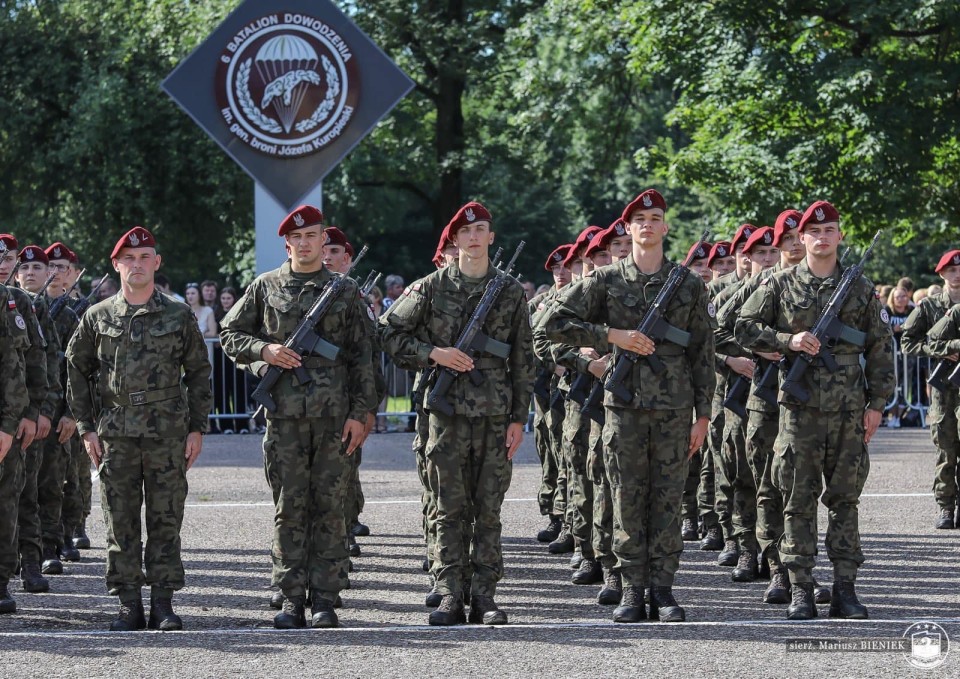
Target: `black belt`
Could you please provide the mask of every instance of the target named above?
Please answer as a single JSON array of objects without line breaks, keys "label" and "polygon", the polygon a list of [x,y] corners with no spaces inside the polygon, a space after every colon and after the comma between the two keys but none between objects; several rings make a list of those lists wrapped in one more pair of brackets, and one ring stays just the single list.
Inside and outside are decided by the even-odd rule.
[{"label": "black belt", "polygon": [[180,397],[182,393],[181,388],[179,385],[162,389],[146,391],[140,391],[127,394],[115,394],[103,396],[103,407],[116,407],[139,406]]}]

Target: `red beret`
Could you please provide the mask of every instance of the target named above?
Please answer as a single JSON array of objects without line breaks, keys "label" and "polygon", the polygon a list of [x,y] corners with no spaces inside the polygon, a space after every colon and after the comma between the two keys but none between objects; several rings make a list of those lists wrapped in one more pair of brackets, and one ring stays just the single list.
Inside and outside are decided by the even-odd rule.
[{"label": "red beret", "polygon": [[449,238],[452,239],[456,234],[459,229],[466,225],[479,221],[492,222],[492,215],[483,205],[477,202],[469,202],[460,208],[445,228]]},{"label": "red beret", "polygon": [[7,234],[0,234],[0,240],[8,251],[16,251],[19,247],[18,241],[13,235]]},{"label": "red beret", "polygon": [[737,248],[741,244],[745,244],[746,242],[757,228],[756,226],[749,224],[742,224],[737,230],[734,237],[731,242],[730,247],[731,252],[735,252]]},{"label": "red beret", "polygon": [[49,260],[62,259],[72,262],[76,262],[76,255],[65,245],[58,241],[53,244],[46,249],[45,252]]},{"label": "red beret", "polygon": [[826,201],[817,201],[808,207],[804,213],[799,224],[798,229],[801,233],[807,224],[819,224],[836,222],[839,223],[840,217],[838,212],[834,206]]},{"label": "red beret", "polygon": [[628,203],[621,216],[625,223],[629,223],[631,214],[636,210],[642,210],[658,208],[665,212],[667,208],[664,198],[660,193],[653,189],[649,189],[638,195],[629,205]]},{"label": "red beret", "polygon": [[144,248],[148,247],[152,248],[156,248],[156,240],[150,232],[141,226],[135,226],[118,240],[110,256],[111,260],[117,258],[121,250],[125,248]]},{"label": "red beret", "polygon": [[749,252],[755,245],[768,246],[774,246],[774,228],[767,226],[762,227],[757,228],[747,240],[743,252]]},{"label": "red beret", "polygon": [[588,256],[598,250],[606,250],[613,239],[627,235],[629,232],[626,224],[622,218],[618,218],[610,226],[595,234],[592,238],[584,254]]},{"label": "red beret", "polygon": [[49,261],[47,256],[43,249],[35,245],[28,245],[21,250],[19,254],[19,259],[22,263],[37,262],[47,265]]},{"label": "red beret", "polygon": [[709,259],[712,249],[710,244],[705,242],[704,244],[694,243],[688,251],[687,258],[691,262],[702,259]]},{"label": "red beret", "polygon": [[548,257],[544,266],[546,271],[552,271],[553,266],[563,265],[570,250],[575,247],[573,244],[565,244],[556,248]]},{"label": "red beret", "polygon": [[731,243],[727,241],[719,241],[711,247],[707,262],[708,266],[712,266],[712,264],[715,259],[733,256],[733,253]]},{"label": "red beret", "polygon": [[278,231],[278,236],[282,237],[291,231],[309,226],[322,225],[324,218],[323,214],[318,208],[307,205],[301,205],[285,217],[280,224]]},{"label": "red beret", "polygon": [[584,229],[579,235],[575,241],[573,246],[568,253],[564,261],[564,266],[569,268],[574,259],[583,254],[583,250],[588,246],[593,237],[603,229],[599,226],[591,225]]},{"label": "red beret", "polygon": [[774,236],[773,245],[779,247],[783,235],[789,231],[797,229],[802,218],[801,212],[793,209],[789,209],[780,213],[775,223],[774,230]]},{"label": "red beret", "polygon": [[944,254],[939,261],[935,269],[935,273],[940,273],[941,270],[949,266],[960,265],[960,250],[951,250]]},{"label": "red beret", "polygon": [[327,226],[324,231],[325,240],[324,241],[324,245],[338,245],[344,247],[346,253],[353,257],[354,255],[354,249],[342,230],[335,226]]}]

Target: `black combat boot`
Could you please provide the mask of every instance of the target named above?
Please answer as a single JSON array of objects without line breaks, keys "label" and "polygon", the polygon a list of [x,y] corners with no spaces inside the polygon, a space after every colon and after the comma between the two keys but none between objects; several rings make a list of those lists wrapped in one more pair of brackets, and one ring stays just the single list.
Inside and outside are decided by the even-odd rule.
[{"label": "black combat boot", "polygon": [[935,526],[936,529],[955,529],[954,515],[955,511],[954,507],[941,507]]},{"label": "black combat boot", "polygon": [[421,569],[425,572],[429,573],[431,569],[429,559],[424,559],[421,564]]},{"label": "black combat boot", "polygon": [[552,554],[563,554],[572,552],[574,549],[574,539],[568,530],[566,526],[563,526],[557,538],[548,544],[548,551]]},{"label": "black combat boot", "polygon": [[436,608],[440,605],[443,595],[438,590],[436,582],[431,575],[431,580],[432,586],[430,591],[425,598],[425,606],[429,608]]},{"label": "black combat boot", "polygon": [[121,600],[117,619],[112,622],[109,628],[110,631],[127,632],[141,630],[146,628],[146,622],[142,600],[140,598],[128,601]]},{"label": "black combat boot", "polygon": [[283,606],[284,598],[283,592],[279,590],[272,593],[269,603],[270,607],[277,610],[281,610]]},{"label": "black combat boot", "polygon": [[682,520],[682,527],[681,529],[683,541],[696,541],[699,537],[697,526],[693,519],[687,518]]},{"label": "black combat boot", "polygon": [[817,617],[817,611],[813,592],[814,584],[809,583],[792,583],[791,588],[792,600],[787,609],[787,619],[792,620],[809,620]]},{"label": "black combat boot", "polygon": [[286,597],[285,596],[282,609],[274,618],[274,627],[277,629],[296,629],[306,627],[305,614],[305,598],[302,594],[298,596]]},{"label": "black combat boot", "polygon": [[718,525],[713,527],[709,528],[700,543],[700,551],[720,551],[724,545],[721,529]]},{"label": "black combat boot", "polygon": [[59,548],[59,553],[62,561],[72,562],[76,562],[80,561],[81,556],[78,548],[73,545],[71,533],[65,531],[63,546]]},{"label": "black combat boot", "polygon": [[829,612],[829,616],[833,618],[854,619],[868,619],[867,608],[858,601],[853,581],[844,581],[834,580],[831,602]]},{"label": "black combat boot", "polygon": [[17,609],[16,602],[10,593],[8,587],[8,583],[5,581],[0,581],[0,614],[6,614],[15,613]]},{"label": "black combat boot", "polygon": [[573,574],[571,578],[572,583],[578,585],[586,585],[595,584],[603,581],[603,573],[601,565],[592,557],[585,557],[581,562],[580,566]]},{"label": "black combat boot", "polygon": [[569,562],[570,568],[575,570],[579,568],[581,563],[583,560],[583,555],[581,550],[578,546],[571,555]]},{"label": "black combat boot", "polygon": [[183,629],[182,619],[173,611],[171,598],[166,596],[151,596],[150,612],[148,624],[149,629],[164,631],[179,631]]},{"label": "black combat boot", "polygon": [[466,616],[462,600],[453,594],[448,594],[443,596],[440,604],[437,609],[431,612],[428,619],[429,624],[433,626],[451,626],[466,622]]},{"label": "black combat boot", "polygon": [[370,530],[368,526],[362,523],[358,522],[351,527],[350,532],[354,537],[366,537],[370,535]]},{"label": "black combat boot", "polygon": [[731,573],[732,582],[751,582],[756,580],[758,576],[758,568],[757,553],[749,550],[743,550],[740,554],[737,564],[733,569]]},{"label": "black combat boot", "polygon": [[471,598],[469,621],[472,624],[497,625],[506,625],[508,621],[506,613],[499,609],[492,596],[479,595]]},{"label": "black combat boot", "polygon": [[72,536],[72,545],[78,549],[90,549],[90,540],[86,532],[85,527],[86,518],[84,518],[79,526],[75,527]]},{"label": "black combat boot", "polygon": [[562,529],[563,524],[561,515],[550,515],[547,527],[539,531],[537,535],[537,539],[539,542],[550,543],[557,539]]},{"label": "black combat boot", "polygon": [[643,600],[643,590],[632,585],[622,586],[622,594],[620,602],[613,614],[613,622],[618,623],[635,623],[646,619],[646,609]]},{"label": "black combat boot", "polygon": [[789,580],[786,573],[783,569],[771,570],[770,582],[764,594],[764,603],[771,604],[785,604],[790,603],[791,597]]},{"label": "black combat boot", "polygon": [[622,582],[619,570],[615,569],[609,569],[605,571],[604,584],[599,593],[597,600],[600,605],[617,605],[621,602],[622,594]]},{"label": "black combat boot", "polygon": [[823,584],[818,583],[814,577],[814,599],[817,604],[830,604],[832,599],[831,594],[831,589]]},{"label": "black combat boot", "polygon": [[312,621],[311,626],[316,629],[321,628],[334,628],[339,626],[339,622],[338,617],[334,609],[336,603],[323,597],[318,593],[312,593],[311,601]]},{"label": "black combat boot", "polygon": [[42,560],[43,558],[41,570],[44,575],[58,575],[63,573],[63,568],[62,563],[58,557],[57,547],[44,542]]},{"label": "black combat boot", "polygon": [[49,581],[42,576],[40,566],[38,562],[33,560],[23,560],[20,566],[20,573],[23,591],[31,593],[43,593],[49,591]]},{"label": "black combat boot", "polygon": [[348,533],[347,538],[348,548],[348,552],[350,557],[357,557],[361,556],[361,550],[356,540],[356,537],[352,533]]},{"label": "black combat boot", "polygon": [[739,547],[735,540],[730,539],[725,541],[723,550],[718,556],[717,564],[720,566],[736,566],[738,562],[740,554]]},{"label": "black combat boot", "polygon": [[681,622],[685,621],[685,611],[676,601],[672,593],[672,588],[669,586],[652,586],[650,589],[650,619],[658,618],[660,622]]}]

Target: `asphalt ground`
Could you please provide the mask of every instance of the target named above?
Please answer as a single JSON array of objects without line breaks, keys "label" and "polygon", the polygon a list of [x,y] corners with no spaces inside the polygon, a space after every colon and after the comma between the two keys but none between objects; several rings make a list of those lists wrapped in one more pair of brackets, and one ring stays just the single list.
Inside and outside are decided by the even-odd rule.
[{"label": "asphalt ground", "polygon": [[[121,634],[104,631],[116,614],[117,600],[106,593],[103,579],[104,530],[97,506],[88,527],[93,544],[79,563],[65,563],[65,575],[51,577],[51,593],[28,595],[11,582],[19,613],[0,617],[0,672],[4,677],[189,676],[490,676],[682,676],[686,677],[903,676],[960,676],[960,647],[935,670],[915,669],[899,650],[788,652],[786,639],[899,640],[911,624],[921,621],[937,622],[960,643],[960,531],[934,531],[936,507],[930,491],[935,453],[926,430],[881,430],[871,447],[871,470],[861,503],[860,526],[867,561],[860,573],[857,592],[870,611],[870,621],[829,620],[826,605],[815,622],[787,622],[784,607],[761,603],[765,583],[733,584],[728,569],[716,566],[716,552],[699,552],[695,543],[687,543],[674,591],[687,613],[688,623],[613,625],[610,608],[595,603],[598,586],[572,586],[567,556],[551,556],[534,535],[544,525],[535,500],[540,471],[530,435],[516,457],[513,480],[503,511],[503,540],[506,575],[498,590],[498,602],[511,618],[508,627],[461,626],[447,629],[426,627],[428,609],[422,605],[429,584],[420,566],[423,557],[419,489],[409,434],[377,434],[366,444],[361,475],[367,502],[362,518],[373,534],[359,540],[364,554],[357,558],[337,630],[276,631],[272,627],[269,560],[272,508],[263,474],[259,436],[207,436],[201,458],[189,475],[190,491],[182,535],[188,586],[173,600],[187,627],[183,633],[144,632]],[[829,584],[832,572],[822,547],[817,579]],[[821,533],[826,527],[826,512],[820,511]]]}]

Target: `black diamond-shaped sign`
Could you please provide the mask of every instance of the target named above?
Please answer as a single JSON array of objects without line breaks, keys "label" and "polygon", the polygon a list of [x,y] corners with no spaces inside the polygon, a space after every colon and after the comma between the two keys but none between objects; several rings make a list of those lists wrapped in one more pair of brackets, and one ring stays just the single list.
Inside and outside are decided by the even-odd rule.
[{"label": "black diamond-shaped sign", "polygon": [[258,183],[286,208],[291,209],[333,169],[413,87],[413,82],[329,0],[246,0],[162,82],[164,90]]}]

